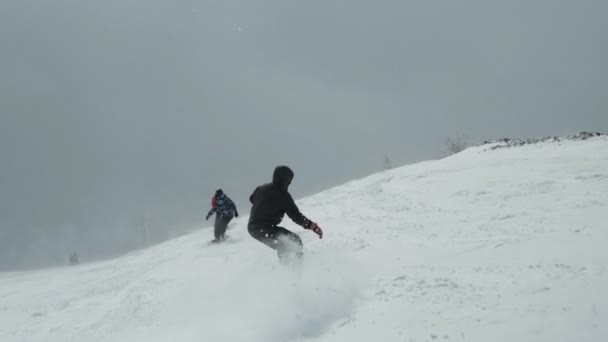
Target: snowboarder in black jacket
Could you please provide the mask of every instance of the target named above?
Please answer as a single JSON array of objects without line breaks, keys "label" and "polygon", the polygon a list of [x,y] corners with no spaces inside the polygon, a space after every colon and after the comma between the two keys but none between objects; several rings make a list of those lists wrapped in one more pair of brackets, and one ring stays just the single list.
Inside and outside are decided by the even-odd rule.
[{"label": "snowboarder in black jacket", "polygon": [[225,232],[229,223],[234,217],[238,217],[238,212],[235,204],[221,189],[217,189],[211,201],[212,207],[206,217],[206,221],[215,212],[216,216],[214,224],[214,234],[215,238],[212,242],[218,242],[225,239]]},{"label": "snowboarder in black jacket", "polygon": [[269,247],[276,250],[279,258],[283,262],[289,261],[295,255],[299,260],[302,256],[303,245],[301,238],[296,234],[282,227],[278,226],[286,213],[292,221],[308,230],[312,230],[321,239],[323,235],[321,228],[302,214],[299,210],[288,190],[294,176],[293,170],[286,166],[277,166],[274,171],[272,182],[257,187],[250,197],[252,205],[248,226],[248,231],[251,236]]}]

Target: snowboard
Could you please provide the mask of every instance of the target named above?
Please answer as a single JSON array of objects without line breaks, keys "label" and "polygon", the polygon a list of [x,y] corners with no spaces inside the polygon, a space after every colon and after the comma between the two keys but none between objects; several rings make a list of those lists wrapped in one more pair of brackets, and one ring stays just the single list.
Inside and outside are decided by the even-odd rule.
[{"label": "snowboard", "polygon": [[223,240],[219,240],[213,239],[208,242],[208,245],[218,245],[222,244],[227,243],[231,240],[230,236],[226,235],[225,235]]}]

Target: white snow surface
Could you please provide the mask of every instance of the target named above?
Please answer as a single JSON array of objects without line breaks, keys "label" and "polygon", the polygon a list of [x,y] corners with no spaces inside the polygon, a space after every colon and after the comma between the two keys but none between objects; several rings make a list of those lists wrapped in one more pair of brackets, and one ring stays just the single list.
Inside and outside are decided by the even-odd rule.
[{"label": "white snow surface", "polygon": [[0,273],[0,342],[47,341],[148,341],[251,341],[255,342],[328,341],[608,341],[608,138],[600,137],[587,140],[537,144],[489,151],[487,146],[474,147],[448,158],[401,167],[338,186],[298,202],[303,213],[319,223],[326,233],[323,240],[284,219],[285,226],[302,235],[308,256],[298,270],[280,266],[274,252],[251,238],[246,231],[246,216],[233,221],[228,232],[230,240],[220,245],[207,245],[213,232],[209,228],[112,260],[76,266],[33,271]]}]

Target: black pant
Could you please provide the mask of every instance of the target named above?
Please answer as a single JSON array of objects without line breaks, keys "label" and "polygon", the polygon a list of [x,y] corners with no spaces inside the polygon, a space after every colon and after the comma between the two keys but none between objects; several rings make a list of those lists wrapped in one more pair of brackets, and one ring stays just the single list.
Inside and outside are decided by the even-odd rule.
[{"label": "black pant", "polygon": [[248,231],[251,236],[276,251],[280,261],[287,261],[294,256],[301,260],[303,253],[303,244],[301,238],[296,234],[282,227],[276,226],[249,226]]},{"label": "black pant", "polygon": [[214,224],[214,235],[216,240],[223,240],[227,227],[229,223],[232,219],[234,217],[230,216],[224,216],[218,213],[216,216]]}]

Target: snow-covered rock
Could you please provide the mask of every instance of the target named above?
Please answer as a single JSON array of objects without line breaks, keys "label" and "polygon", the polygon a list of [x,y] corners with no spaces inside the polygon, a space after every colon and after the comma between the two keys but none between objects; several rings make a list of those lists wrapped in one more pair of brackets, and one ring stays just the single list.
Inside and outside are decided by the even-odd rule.
[{"label": "snow-covered rock", "polygon": [[493,150],[501,148],[507,148],[518,147],[531,144],[544,143],[553,143],[560,142],[577,141],[590,139],[596,137],[604,137],[608,136],[608,133],[594,132],[586,132],[584,131],[577,134],[565,136],[551,136],[540,138],[516,139],[505,138],[496,140],[485,141],[482,145],[490,145],[490,149]]}]

